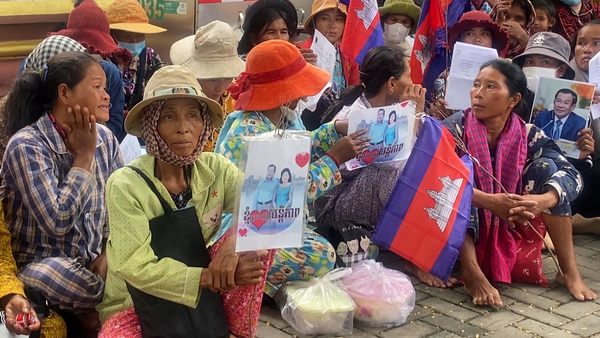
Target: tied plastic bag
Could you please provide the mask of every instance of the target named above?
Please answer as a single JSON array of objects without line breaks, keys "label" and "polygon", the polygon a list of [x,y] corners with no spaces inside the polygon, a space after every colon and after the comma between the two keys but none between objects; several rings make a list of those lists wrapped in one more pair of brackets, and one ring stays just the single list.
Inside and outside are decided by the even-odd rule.
[{"label": "tied plastic bag", "polygon": [[342,289],[333,282],[351,273],[351,268],[335,269],[321,278],[314,278],[306,282],[295,282],[284,287],[276,294],[275,300],[280,308],[283,319],[299,332],[303,334],[352,334],[355,305],[350,296]]},{"label": "tied plastic bag", "polygon": [[386,268],[380,263],[370,260],[364,260],[352,266],[352,273],[342,278],[342,282],[347,292],[356,304],[355,319],[373,326],[397,326],[403,324],[414,308],[416,294],[409,277],[401,272]]}]

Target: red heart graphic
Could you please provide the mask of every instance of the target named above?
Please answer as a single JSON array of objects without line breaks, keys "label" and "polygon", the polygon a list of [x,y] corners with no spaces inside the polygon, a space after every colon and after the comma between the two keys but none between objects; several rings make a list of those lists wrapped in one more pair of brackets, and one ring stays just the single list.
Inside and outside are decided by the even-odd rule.
[{"label": "red heart graphic", "polygon": [[371,151],[367,150],[363,151],[361,158],[365,163],[369,164],[377,158],[379,154],[379,149],[375,149]]},{"label": "red heart graphic", "polygon": [[401,107],[403,107],[403,108],[407,106],[409,103],[409,101],[405,101],[401,103]]},{"label": "red heart graphic", "polygon": [[242,237],[245,237],[247,234],[247,229],[243,228],[245,229],[241,229],[240,228],[239,233]]},{"label": "red heart graphic", "polygon": [[251,223],[255,225],[258,230],[265,224],[269,217],[269,213],[268,210],[263,210],[259,212],[255,210],[250,213],[250,219]]},{"label": "red heart graphic", "polygon": [[309,162],[309,156],[311,156],[307,153],[305,152],[303,153],[298,153],[296,156],[295,160],[298,166],[302,168],[303,167]]}]

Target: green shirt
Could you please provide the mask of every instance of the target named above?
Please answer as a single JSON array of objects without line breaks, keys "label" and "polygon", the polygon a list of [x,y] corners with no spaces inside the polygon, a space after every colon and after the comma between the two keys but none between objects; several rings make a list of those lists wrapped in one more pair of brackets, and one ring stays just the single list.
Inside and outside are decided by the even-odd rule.
[{"label": "green shirt", "polygon": [[[157,259],[150,245],[151,235],[149,228],[149,221],[164,214],[159,201],[142,178],[130,168],[125,167],[113,172],[106,185],[106,197],[110,223],[110,234],[106,248],[108,271],[103,300],[97,307],[102,323],[116,313],[133,307],[133,302],[127,290],[125,281],[137,289],[154,296],[194,308],[199,302],[201,268],[190,267],[171,258]],[[210,153],[202,153],[193,166],[191,179],[192,199],[188,202],[188,206],[195,205],[206,243],[221,229],[221,213],[234,211],[236,200],[236,190],[243,178],[243,174],[235,165],[220,154]],[[176,211],[176,207],[164,185],[154,176],[155,158],[149,155],[143,155],[129,164],[141,169],[152,179],[159,192]]]}]

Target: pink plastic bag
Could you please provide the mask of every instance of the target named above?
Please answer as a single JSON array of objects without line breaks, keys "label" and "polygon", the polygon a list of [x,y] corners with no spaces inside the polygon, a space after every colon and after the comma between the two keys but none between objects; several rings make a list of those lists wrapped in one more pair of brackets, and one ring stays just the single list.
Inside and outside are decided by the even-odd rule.
[{"label": "pink plastic bag", "polygon": [[401,272],[386,268],[380,263],[370,260],[364,260],[352,266],[352,273],[342,278],[342,282],[347,292],[356,304],[355,319],[373,326],[398,326],[405,323],[415,304],[415,290],[408,276]]}]

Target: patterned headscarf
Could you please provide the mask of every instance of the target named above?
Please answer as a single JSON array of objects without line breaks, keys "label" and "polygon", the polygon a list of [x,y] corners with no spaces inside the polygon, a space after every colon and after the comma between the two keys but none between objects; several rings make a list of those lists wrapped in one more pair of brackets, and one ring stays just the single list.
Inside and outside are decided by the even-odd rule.
[{"label": "patterned headscarf", "polygon": [[198,101],[200,105],[201,116],[204,124],[204,129],[192,154],[188,156],[180,156],[175,154],[168,146],[159,134],[157,128],[161,110],[166,100],[158,100],[145,107],[142,113],[142,137],[146,145],[146,149],[147,153],[168,164],[182,167],[187,165],[191,165],[199,157],[206,142],[213,131],[212,119],[207,106],[204,102]]},{"label": "patterned headscarf", "polygon": [[25,69],[38,71],[43,68],[46,63],[54,56],[61,53],[74,51],[81,52],[86,52],[86,49],[78,42],[68,37],[59,35],[51,36],[43,40],[30,54],[26,60],[25,65]]}]

